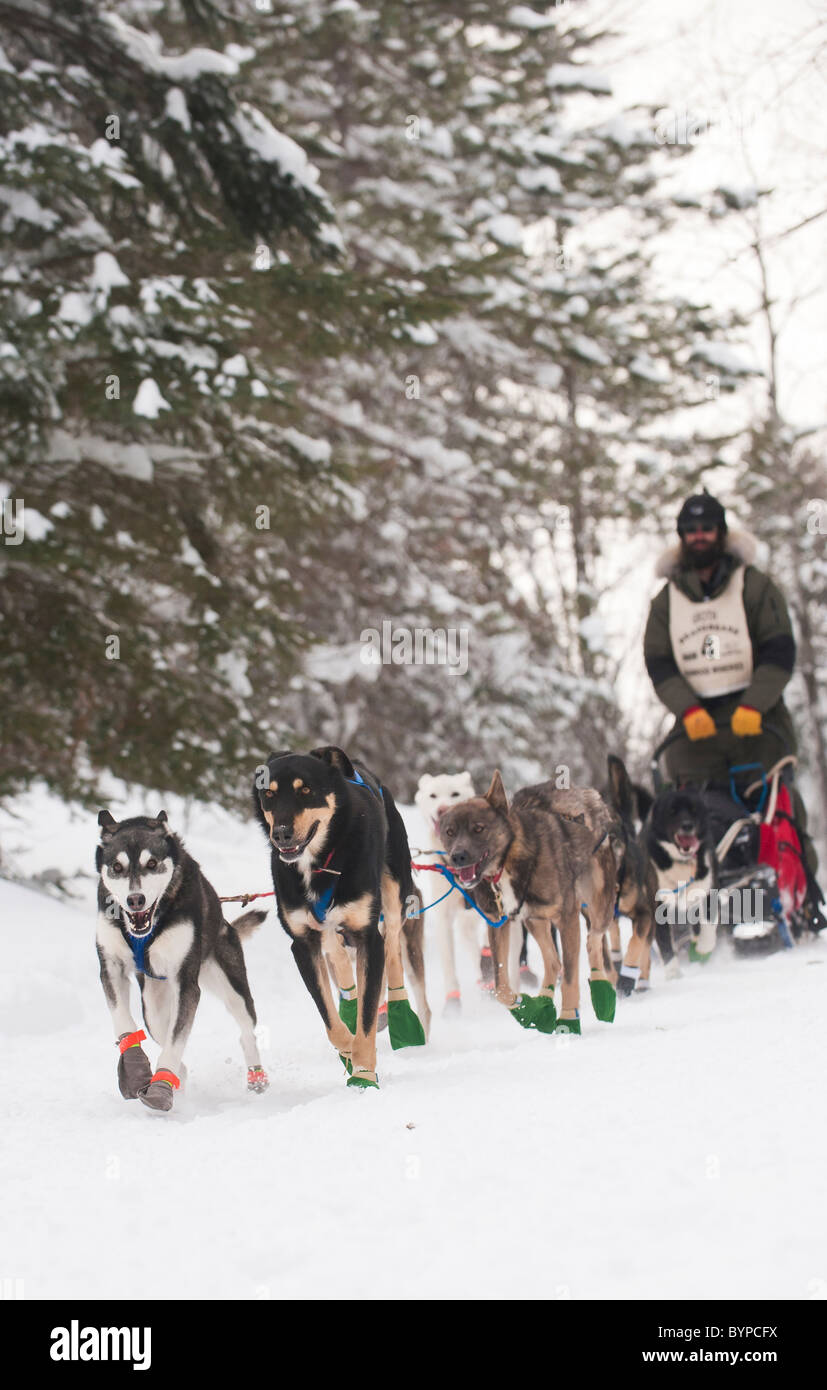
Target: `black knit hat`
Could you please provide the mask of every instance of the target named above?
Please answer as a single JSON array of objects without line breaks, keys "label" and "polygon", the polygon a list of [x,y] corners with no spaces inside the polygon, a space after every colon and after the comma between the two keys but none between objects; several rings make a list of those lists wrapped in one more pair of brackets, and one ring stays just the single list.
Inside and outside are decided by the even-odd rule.
[{"label": "black knit hat", "polygon": [[719,527],[723,533],[727,530],[726,515],[723,506],[710,494],[706,490],[701,494],[694,495],[685,501],[678,515],[677,522],[678,533],[682,535],[690,524],[706,523],[710,527]]}]

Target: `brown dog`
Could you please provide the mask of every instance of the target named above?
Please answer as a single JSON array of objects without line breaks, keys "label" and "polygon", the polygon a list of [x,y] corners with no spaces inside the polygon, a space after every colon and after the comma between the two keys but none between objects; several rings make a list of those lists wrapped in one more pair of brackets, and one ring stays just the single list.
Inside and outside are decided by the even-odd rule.
[{"label": "brown dog", "polygon": [[[585,916],[592,1001],[597,1017],[609,1022],[614,1018],[616,976],[611,963],[606,935],[611,926],[617,889],[618,853],[611,814],[597,791],[590,789],[557,789],[551,781],[516,792],[510,805],[498,770],[485,796],[471,798],[445,811],[439,819],[439,834],[448,853],[448,867],[492,924],[506,918],[502,925],[488,925],[494,963],[496,996],[525,1028],[580,1033],[579,992],[580,912]],[[522,922],[538,943],[545,968],[539,996],[516,995],[509,984],[507,968],[510,925],[514,921]],[[561,964],[551,927],[558,929],[562,956],[562,1010],[558,1020],[553,999]]]}]

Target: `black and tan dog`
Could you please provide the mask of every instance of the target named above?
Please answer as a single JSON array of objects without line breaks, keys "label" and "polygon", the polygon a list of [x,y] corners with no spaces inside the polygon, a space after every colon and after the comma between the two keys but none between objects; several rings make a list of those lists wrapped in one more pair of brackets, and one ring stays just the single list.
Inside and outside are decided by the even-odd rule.
[{"label": "black and tan dog", "polygon": [[[616,892],[617,859],[610,812],[597,791],[590,789],[558,789],[551,781],[518,791],[509,804],[498,770],[485,796],[476,796],[442,812],[438,830],[448,854],[448,867],[490,921],[508,918],[501,926],[488,928],[495,969],[495,994],[522,1026],[545,1032],[580,1032],[579,993],[580,912],[586,918],[591,1000],[597,1017],[611,1022],[615,1007],[614,974],[605,937],[611,925]],[[509,982],[507,969],[510,922],[523,922],[540,947],[545,971],[539,996],[516,995]],[[558,929],[562,956],[562,1009],[558,1020],[553,996],[561,965],[551,928]]]},{"label": "black and tan dog", "polygon": [[609,800],[618,817],[625,850],[619,876],[618,910],[632,919],[633,931],[620,971],[619,989],[626,995],[649,978],[651,943],[655,939],[669,978],[679,973],[674,938],[688,938],[691,958],[705,959],[715,947],[718,911],[711,893],[718,885],[718,868],[708,815],[701,792],[691,786],[664,789],[650,802],[644,823],[636,834],[634,823],[634,791],[622,760],[609,755]]},{"label": "black and tan dog", "polygon": [[[608,758],[609,776],[608,800],[617,817],[616,834],[622,846],[622,854],[618,872],[618,889],[615,916],[611,932],[613,960],[618,967],[618,993],[626,997],[636,989],[648,988],[651,965],[651,945],[657,930],[660,949],[666,960],[674,954],[669,926],[656,924],[657,873],[639,826],[641,801],[621,759],[610,754]],[[620,931],[617,921],[618,913],[627,916],[632,922],[632,935],[621,961]]]},{"label": "black and tan dog", "polygon": [[[305,984],[323,1020],[329,1038],[349,1072],[348,1086],[376,1086],[376,1024],[386,971],[388,987],[388,1030],[393,1048],[424,1044],[430,1017],[425,991],[422,918],[411,915],[421,902],[412,882],[410,853],[404,824],[390,793],[362,763],[352,762],[341,749],[327,745],[304,755],[287,751],[271,753],[257,775],[254,790],[254,810],[272,846],[271,865],[279,918],[292,943],[292,952]],[[425,1027],[410,1007],[404,983],[403,950],[412,976],[417,1005]],[[337,1014],[324,956],[330,961],[343,1001]],[[353,970],[347,946],[355,949],[356,981]]]}]

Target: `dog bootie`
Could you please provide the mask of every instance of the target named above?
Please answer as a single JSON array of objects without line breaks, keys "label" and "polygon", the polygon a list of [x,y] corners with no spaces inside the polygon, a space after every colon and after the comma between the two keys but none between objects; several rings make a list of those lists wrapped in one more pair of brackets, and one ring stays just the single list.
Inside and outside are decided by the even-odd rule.
[{"label": "dog bootie", "polygon": [[579,1016],[572,1019],[559,1018],[554,1031],[557,1034],[569,1034],[579,1036],[581,1035],[581,1026]]},{"label": "dog bootie", "polygon": [[595,1015],[600,1021],[612,1022],[615,1016],[616,1002],[616,991],[608,980],[597,979],[589,981],[592,1004]]},{"label": "dog bootie", "polygon": [[247,1075],[247,1090],[257,1093],[262,1093],[269,1087],[269,1079],[266,1073],[261,1066],[248,1068]]},{"label": "dog bootie", "polygon": [[557,1020],[557,1014],[553,999],[547,996],[541,996],[519,995],[515,1006],[508,1010],[511,1014],[523,1028],[534,1029],[546,1033],[553,1033]]},{"label": "dog bootie", "polygon": [[425,1045],[426,1039],[422,1024],[413,1010],[403,990],[389,990],[387,1012],[389,1035],[392,1049],[397,1050],[407,1047]]},{"label": "dog bootie", "polygon": [[690,962],[694,963],[705,964],[710,958],[712,952],[699,952],[694,942],[690,940],[688,947],[688,957]]},{"label": "dog bootie", "polygon": [[180,1086],[180,1079],[170,1071],[161,1069],[152,1075],[150,1083],[147,1088],[139,1093],[139,1099],[148,1107],[154,1110],[165,1112],[172,1109],[174,1096],[174,1090]]},{"label": "dog bootie", "polygon": [[362,1089],[378,1088],[378,1080],[375,1072],[364,1069],[358,1069],[355,1073],[348,1077],[347,1086]]},{"label": "dog bootie", "polygon": [[619,997],[628,997],[633,993],[640,976],[640,967],[634,966],[622,965],[619,970],[617,986],[617,992]]},{"label": "dog bootie", "polygon": [[140,1092],[150,1084],[152,1073],[150,1062],[140,1046],[140,1042],[146,1039],[146,1035],[142,1030],[134,1033],[121,1035],[117,1043],[120,1054],[118,1062],[118,1082],[121,1095],[128,1099],[138,1098]]},{"label": "dog bootie", "polygon": [[446,994],[443,1012],[443,1016],[448,1017],[457,1017],[461,1012],[461,995],[459,990],[454,991],[450,991]]},{"label": "dog bootie", "polygon": [[357,1019],[357,1003],[355,987],[352,991],[340,991],[339,1015],[351,1034],[355,1034]]}]

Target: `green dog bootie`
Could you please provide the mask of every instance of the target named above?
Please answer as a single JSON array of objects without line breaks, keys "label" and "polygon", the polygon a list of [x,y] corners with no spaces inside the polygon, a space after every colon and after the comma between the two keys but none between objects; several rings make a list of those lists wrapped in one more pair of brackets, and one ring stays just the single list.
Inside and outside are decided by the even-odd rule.
[{"label": "green dog bootie", "polygon": [[523,1028],[534,1029],[546,1033],[554,1033],[557,1015],[553,999],[547,996],[538,996],[520,995],[515,1006],[508,1010],[511,1014]]},{"label": "green dog bootie", "polygon": [[697,950],[694,941],[690,940],[688,948],[688,957],[690,962],[695,963],[704,964],[710,959],[711,953],[702,953]]},{"label": "green dog bootie", "polygon": [[357,1001],[354,988],[352,992],[354,997],[347,997],[352,991],[344,992],[340,992],[340,998],[338,1010],[341,1019],[352,1034],[356,1033],[357,1013]]},{"label": "green dog bootie", "polygon": [[598,979],[589,981],[592,1004],[595,1015],[599,1020],[609,1022],[614,1021],[616,1004],[616,991],[608,980]]},{"label": "green dog bootie", "polygon": [[407,1047],[424,1045],[426,1041],[424,1030],[418,1017],[413,1010],[407,998],[395,999],[389,997],[387,1006],[388,1030],[392,1049],[397,1050]]},{"label": "green dog bootie", "polygon": [[568,1034],[581,1036],[581,1025],[580,1020],[579,1015],[572,1019],[566,1019],[560,1018],[557,1023],[555,1030],[555,1034]]},{"label": "green dog bootie", "polygon": [[368,1089],[370,1088],[379,1089],[378,1080],[375,1076],[375,1073],[369,1072],[370,1073],[351,1075],[346,1082],[347,1086],[362,1089]]}]

